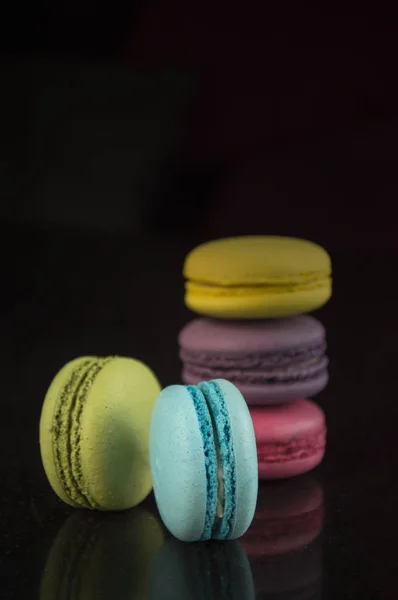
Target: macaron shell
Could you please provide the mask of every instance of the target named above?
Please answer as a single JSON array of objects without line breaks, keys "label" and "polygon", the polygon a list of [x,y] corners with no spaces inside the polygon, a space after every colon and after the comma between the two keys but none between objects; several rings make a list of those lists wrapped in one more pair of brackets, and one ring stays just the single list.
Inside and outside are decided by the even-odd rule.
[{"label": "macaron shell", "polygon": [[243,535],[252,522],[257,502],[258,484],[258,475],[256,443],[252,420],[244,398],[237,388],[231,383],[223,379],[214,380],[221,389],[229,412],[232,435],[234,446],[236,477],[236,506],[235,521],[229,539],[236,539]]},{"label": "macaron shell", "polygon": [[152,415],[150,433],[150,458],[155,496],[160,514],[166,526],[177,539],[188,542],[200,540],[205,525],[207,494],[207,485],[203,441],[199,426],[197,413],[188,390],[184,386],[174,385],[163,390],[157,399]]},{"label": "macaron shell", "polygon": [[295,439],[300,439],[310,437],[324,430],[325,426],[325,417],[321,408],[316,404],[306,399],[301,399],[291,404],[276,407],[258,408],[249,409],[252,418],[257,441],[261,443],[285,443]]},{"label": "macaron shell", "polygon": [[205,295],[198,293],[198,290],[188,290],[185,295],[185,304],[189,309],[198,314],[221,319],[246,319],[281,318],[313,311],[321,307],[330,299],[331,293],[330,284],[310,290],[288,291],[270,294],[266,288],[260,289],[251,295],[216,295],[216,289],[214,295]]},{"label": "macaron shell", "polygon": [[[283,444],[295,444],[319,437],[323,439],[326,434],[325,418],[322,409],[311,401],[302,399],[290,404],[263,408],[251,408],[250,411],[256,436],[257,448],[260,454],[262,446],[275,446],[276,449]],[[281,461],[275,460],[275,462],[259,460],[259,474],[261,479],[275,479],[295,476],[311,470],[321,462],[325,452],[324,443],[307,455],[303,452],[301,456],[292,456],[291,460],[286,456],[281,457]]]},{"label": "macaron shell", "polygon": [[269,405],[282,404],[286,402],[292,402],[302,397],[311,397],[316,395],[326,387],[328,380],[328,373],[325,371],[307,380],[299,381],[288,383],[283,383],[268,385],[251,385],[235,383],[242,393],[248,404],[252,406],[259,405]]},{"label": "macaron shell", "polygon": [[43,465],[48,479],[51,486],[57,495],[66,503],[77,508],[78,505],[73,502],[65,492],[58,477],[54,458],[53,435],[53,418],[60,392],[64,387],[70,376],[72,371],[88,360],[95,360],[95,357],[89,356],[76,358],[63,366],[53,379],[46,394],[42,409],[40,423],[40,448]]},{"label": "macaron shell", "polygon": [[296,238],[277,236],[244,236],[211,241],[194,248],[187,256],[184,267],[184,274],[186,278],[195,281],[225,286],[244,284],[245,285],[300,283],[316,276],[329,276],[331,269],[330,257],[323,248],[312,242]]},{"label": "macaron shell", "polygon": [[89,494],[102,510],[123,510],[135,506],[148,495],[152,487],[148,452],[150,419],[155,400],[160,391],[160,385],[151,370],[141,362],[129,358],[117,357],[103,367],[94,381],[82,414],[81,423],[81,441],[80,456],[85,486]]},{"label": "macaron shell", "polygon": [[231,359],[244,359],[248,355],[253,356],[260,353],[275,354],[297,348],[319,344],[325,340],[325,329],[320,321],[309,315],[300,315],[300,316],[269,321],[233,321],[229,322],[206,318],[197,318],[186,324],[179,334],[178,341],[181,348],[198,353],[208,354],[209,358],[213,356],[221,356]]},{"label": "macaron shell", "polygon": [[297,476],[308,472],[314,469],[322,462],[325,453],[324,450],[314,453],[312,456],[295,460],[288,463],[283,463],[265,464],[259,461],[259,475],[260,479],[267,480],[282,479]]}]

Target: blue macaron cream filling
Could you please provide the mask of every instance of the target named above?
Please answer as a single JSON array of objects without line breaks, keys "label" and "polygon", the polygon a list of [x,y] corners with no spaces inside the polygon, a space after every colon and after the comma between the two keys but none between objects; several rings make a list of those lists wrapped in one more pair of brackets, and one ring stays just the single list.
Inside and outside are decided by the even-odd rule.
[{"label": "blue macaron cream filling", "polygon": [[228,539],[232,531],[235,519],[236,503],[236,468],[229,412],[221,388],[216,381],[203,382],[197,386],[185,386],[192,400],[197,416],[204,449],[207,493],[205,521],[201,541],[212,539]]}]

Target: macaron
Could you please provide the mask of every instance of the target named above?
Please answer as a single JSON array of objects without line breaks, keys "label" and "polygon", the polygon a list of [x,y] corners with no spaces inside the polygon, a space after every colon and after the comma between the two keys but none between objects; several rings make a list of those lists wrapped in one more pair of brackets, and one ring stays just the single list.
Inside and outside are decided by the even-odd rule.
[{"label": "macaron", "polygon": [[326,443],[326,432],[325,417],[321,408],[310,400],[302,399],[288,404],[265,407],[251,407],[250,411],[253,422],[256,437],[258,458],[259,476],[263,479],[276,479],[292,477],[307,472],[319,465],[324,456]]},{"label": "macaron", "polygon": [[86,600],[90,599],[105,600],[112,598],[130,598],[147,600],[149,591],[153,560],[161,549],[164,542],[164,531],[157,519],[146,509],[139,507],[131,511],[104,515],[103,513],[80,511],[75,512],[68,518],[56,537],[49,552],[43,572],[40,589],[40,600]]},{"label": "macaron", "polygon": [[150,593],[149,597],[154,600],[255,600],[256,596],[249,561],[241,545],[236,541],[231,541],[227,543],[215,542],[208,544],[185,544],[171,537],[166,542],[154,560],[152,572]]},{"label": "macaron", "polygon": [[194,386],[175,385],[165,388],[158,397],[153,410],[150,432],[150,460],[155,498],[161,516],[165,525],[173,535],[181,541],[191,542],[196,541],[236,539],[248,529],[253,518],[257,499],[258,477],[256,445],[252,423],[247,405],[242,395],[234,385],[222,378]]},{"label": "macaron", "polygon": [[193,320],[182,329],[179,336],[180,356],[183,363],[182,379],[185,384],[195,384],[206,379],[223,377],[235,384],[240,389],[248,404],[277,404],[291,401],[299,398],[314,396],[326,386],[328,379],[325,333],[323,325],[315,318],[305,315],[300,315],[284,319],[257,321],[230,321],[201,318]]},{"label": "macaron", "polygon": [[50,485],[62,500],[75,507],[103,510],[123,510],[135,506],[147,496],[152,488],[148,451],[150,419],[153,406],[161,388],[155,376],[147,366],[134,359],[119,357],[81,357],[66,364],[58,373],[49,387],[43,405],[40,423],[40,445],[42,460]]},{"label": "macaron", "polygon": [[199,314],[211,317],[233,319],[256,319],[284,317],[309,312],[318,308],[327,302],[331,295],[331,263],[329,255],[323,248],[312,242],[295,238],[276,236],[244,236],[217,240],[205,243],[193,249],[186,258],[183,272],[187,280],[186,285],[185,303],[188,308]]}]

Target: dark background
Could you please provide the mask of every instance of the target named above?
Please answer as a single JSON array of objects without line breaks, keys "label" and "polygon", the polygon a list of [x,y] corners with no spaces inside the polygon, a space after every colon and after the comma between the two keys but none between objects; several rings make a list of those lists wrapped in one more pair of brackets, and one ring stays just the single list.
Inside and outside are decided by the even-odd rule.
[{"label": "dark background", "polygon": [[199,242],[221,236],[252,233],[292,235],[311,239],[325,246],[333,257],[334,299],[317,313],[327,330],[331,362],[329,387],[318,397],[328,420],[329,449],[317,476],[323,484],[326,500],[323,598],[396,598],[397,536],[396,364],[398,235],[396,222],[398,113],[396,21],[393,12],[377,15],[373,7],[350,14],[335,7],[329,14],[321,7],[256,2],[162,1],[104,4],[86,1],[36,4],[29,8],[13,5],[3,9],[1,24],[0,244],[2,280],[0,332],[3,382],[0,457],[2,484],[0,522],[3,532],[0,562],[3,598],[37,597],[41,571],[54,536],[69,511],[52,495],[41,469],[38,444],[38,422],[44,393],[55,372],[70,358],[86,353],[132,355],[149,363],[164,386],[179,380],[179,362],[175,336],[190,316],[183,304],[182,262],[187,251]]}]

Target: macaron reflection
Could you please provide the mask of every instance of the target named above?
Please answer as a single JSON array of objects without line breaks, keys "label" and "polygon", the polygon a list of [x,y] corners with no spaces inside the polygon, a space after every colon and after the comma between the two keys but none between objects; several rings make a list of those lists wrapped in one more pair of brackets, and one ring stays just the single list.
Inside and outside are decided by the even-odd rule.
[{"label": "macaron reflection", "polygon": [[311,475],[305,475],[289,480],[261,483],[259,493],[256,513],[251,527],[242,539],[241,542],[249,557],[258,598],[274,598],[274,594],[283,594],[283,598],[297,597],[304,598],[322,598],[322,555],[320,539],[323,523],[324,510],[323,499],[323,488]]},{"label": "macaron reflection", "polygon": [[250,565],[242,546],[236,541],[200,543],[185,543],[169,538],[153,562],[149,600],[252,600],[256,598]]},{"label": "macaron reflection", "polygon": [[42,577],[40,600],[91,600],[144,599],[148,598],[149,582],[153,559],[163,545],[164,539],[163,531],[157,519],[148,510],[138,508],[124,513],[106,514],[79,511],[72,514],[61,529],[51,548]]},{"label": "macaron reflection", "polygon": [[163,530],[157,519],[146,509],[138,508],[124,513],[106,514],[79,511],[72,514],[61,529],[51,547],[42,577],[40,600],[120,600],[147,600],[187,600],[191,598],[199,600],[255,600],[255,591],[249,561],[241,545],[235,541],[186,544],[171,537],[165,541]]}]

